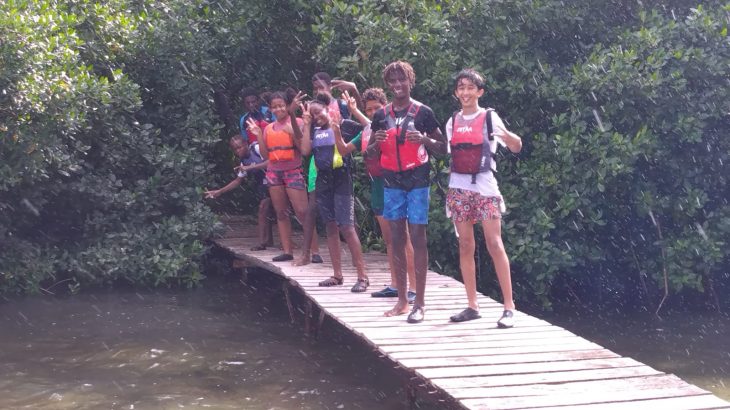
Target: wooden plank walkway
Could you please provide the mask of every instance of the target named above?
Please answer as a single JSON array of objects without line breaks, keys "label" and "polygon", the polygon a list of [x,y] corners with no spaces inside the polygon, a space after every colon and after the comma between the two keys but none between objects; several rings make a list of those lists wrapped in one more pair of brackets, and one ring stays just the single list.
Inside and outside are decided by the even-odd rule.
[{"label": "wooden plank walkway", "polygon": [[[406,374],[412,391],[433,393],[451,407],[473,409],[554,409],[567,410],[642,409],[730,409],[730,404],[702,389],[629,358],[621,356],[564,329],[520,312],[516,312],[516,327],[509,329],[497,329],[496,324],[503,307],[487,296],[479,295],[482,319],[463,323],[449,323],[449,316],[463,309],[467,302],[463,285],[455,279],[429,271],[427,283],[425,321],[419,324],[407,324],[404,316],[388,318],[381,315],[396,302],[391,298],[371,298],[368,292],[355,295],[348,290],[357,278],[348,255],[343,256],[344,286],[323,289],[316,284],[332,273],[324,239],[320,243],[325,263],[296,268],[289,262],[270,262],[279,250],[248,251],[255,243],[255,223],[236,217],[226,217],[227,234],[214,242],[248,266],[259,267],[285,278],[285,291],[291,286],[307,297],[306,326],[329,317],[362,339]],[[378,289],[390,280],[386,255],[368,252],[365,256],[372,289]],[[295,245],[301,244],[301,238],[295,238]]]}]

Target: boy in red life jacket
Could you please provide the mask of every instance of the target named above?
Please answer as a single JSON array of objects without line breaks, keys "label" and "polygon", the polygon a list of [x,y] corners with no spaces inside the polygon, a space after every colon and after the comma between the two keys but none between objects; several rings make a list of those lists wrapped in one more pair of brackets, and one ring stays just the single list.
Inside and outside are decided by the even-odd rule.
[{"label": "boy in red life jacket", "polygon": [[246,177],[252,177],[255,185],[255,194],[259,202],[258,213],[258,227],[259,245],[252,247],[251,250],[255,251],[264,250],[269,246],[273,246],[273,239],[271,225],[268,217],[272,210],[272,205],[271,200],[268,194],[268,189],[264,175],[268,162],[261,155],[257,142],[250,144],[240,135],[237,134],[230,137],[229,146],[240,162],[240,165],[233,169],[237,171],[237,177],[225,186],[217,190],[207,190],[204,196],[208,199],[214,199],[225,193],[230,191],[239,186]]},{"label": "boy in red life jacket", "polygon": [[499,328],[508,328],[514,325],[513,312],[515,308],[513,299],[509,261],[501,237],[501,215],[504,210],[504,203],[494,176],[495,169],[494,156],[498,144],[506,145],[509,150],[516,153],[522,149],[521,138],[506,129],[501,119],[494,110],[479,107],[479,99],[484,93],[484,79],[476,70],[464,69],[456,76],[455,94],[461,105],[461,110],[455,113],[445,126],[452,159],[452,166],[446,203],[458,236],[460,256],[460,267],[468,299],[468,308],[450,318],[454,322],[461,322],[480,318],[476,289],[474,251],[475,253],[474,224],[481,222],[488,251],[493,261],[504,302],[504,313],[497,323]]},{"label": "boy in red life jacket", "polygon": [[[386,248],[391,274],[391,283],[383,289],[371,293],[371,297],[398,297],[395,273],[393,267],[393,260],[392,241],[389,223],[383,217],[384,200],[383,173],[379,157],[369,157],[365,155],[371,134],[371,121],[375,113],[387,105],[387,98],[383,90],[379,88],[369,88],[362,93],[362,104],[365,110],[364,115],[358,108],[354,97],[350,96],[348,91],[343,91],[343,97],[353,118],[360,122],[364,127],[360,139],[360,146],[355,146],[352,141],[345,146],[339,147],[341,152],[362,151],[368,175],[371,181],[371,207],[382,233]],[[413,248],[406,228],[406,258],[408,281],[408,289],[407,296],[409,303],[413,303],[416,297],[415,286],[415,270],[413,260]]]},{"label": "boy in red life jacket", "polygon": [[411,98],[411,90],[415,83],[415,73],[408,62],[397,61],[387,65],[383,71],[383,79],[394,96],[391,103],[374,114],[371,140],[368,145],[367,156],[379,156],[384,178],[384,218],[389,221],[393,244],[393,259],[398,291],[398,301],[392,309],[384,313],[387,317],[408,313],[406,261],[405,250],[407,222],[413,247],[416,278],[416,301],[407,319],[408,323],[419,323],[424,319],[425,309],[424,295],[428,261],[426,228],[428,221],[430,174],[428,150],[437,153],[446,154],[446,141],[439,128],[439,124],[430,108]]}]

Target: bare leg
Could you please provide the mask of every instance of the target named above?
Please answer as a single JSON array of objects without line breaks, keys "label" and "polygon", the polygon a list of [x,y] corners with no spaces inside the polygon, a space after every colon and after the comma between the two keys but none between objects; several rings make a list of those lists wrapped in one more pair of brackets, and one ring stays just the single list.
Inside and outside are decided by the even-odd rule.
[{"label": "bare leg", "polygon": [[501,236],[501,219],[484,220],[482,223],[487,249],[493,261],[503,298],[504,307],[508,310],[515,310],[515,305],[513,299],[511,279],[511,274],[509,260],[504,247]]},{"label": "bare leg", "polygon": [[387,222],[381,214],[375,217],[380,227],[386,247],[387,254],[391,277],[391,281],[389,286],[392,288],[397,288],[396,281],[393,259],[392,241],[390,227],[388,221]]},{"label": "bare leg", "polygon": [[[305,190],[287,188],[287,195],[288,195],[295,213],[299,221],[304,225],[306,220],[309,203],[307,194]],[[318,252],[317,238],[315,233],[311,235],[312,244],[311,248],[316,249],[316,252]]]},{"label": "bare leg", "polygon": [[392,220],[388,221],[390,227],[392,243],[393,263],[398,294],[398,301],[395,306],[384,314],[386,316],[393,316],[408,313],[409,309],[407,297],[407,280],[405,248],[406,236],[406,219]]},{"label": "bare leg", "polygon": [[341,226],[340,231],[342,233],[350,251],[352,258],[353,266],[356,267],[358,279],[367,280],[367,275],[365,271],[365,265],[360,241],[353,225]]},{"label": "bare leg", "polygon": [[269,189],[270,195],[277,217],[277,223],[282,246],[284,254],[292,254],[291,227],[290,215],[288,209],[288,200],[286,190],[284,186],[271,186]]},{"label": "bare leg", "polygon": [[414,259],[416,286],[416,291],[417,295],[414,303],[414,307],[425,307],[425,291],[428,263],[428,259],[427,238],[426,233],[427,225],[423,224],[410,224],[408,226],[414,251]]},{"label": "bare leg", "polygon": [[305,217],[303,221],[303,237],[304,241],[302,247],[302,255],[292,263],[296,266],[301,266],[309,264],[311,261],[312,252],[318,253],[318,246],[317,241],[313,241],[313,239],[316,235],[316,222],[317,214],[316,191],[313,191],[308,194],[308,200]]},{"label": "bare leg", "polygon": [[406,233],[406,238],[407,236],[405,251],[407,271],[408,281],[408,291],[415,291],[416,276],[415,272],[414,253],[414,249],[411,240],[409,231],[407,228]]},{"label": "bare leg", "polygon": [[330,258],[333,266],[333,277],[342,278],[341,257],[339,230],[335,221],[326,222],[327,239],[327,243],[330,254]]},{"label": "bare leg", "polygon": [[458,235],[459,244],[460,266],[461,274],[466,291],[468,302],[468,306],[473,309],[479,311],[479,306],[477,300],[475,269],[475,262],[474,258],[475,248],[474,228],[472,222],[456,222],[455,225]]}]

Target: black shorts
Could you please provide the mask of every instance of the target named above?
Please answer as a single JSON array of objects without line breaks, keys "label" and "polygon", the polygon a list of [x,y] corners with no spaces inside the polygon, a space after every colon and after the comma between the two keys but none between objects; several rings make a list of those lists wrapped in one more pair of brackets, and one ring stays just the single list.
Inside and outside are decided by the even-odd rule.
[{"label": "black shorts", "polygon": [[319,213],[324,223],[335,221],[338,226],[354,226],[354,202],[352,178],[348,167],[343,167],[332,170],[318,170],[316,185],[316,201]]}]

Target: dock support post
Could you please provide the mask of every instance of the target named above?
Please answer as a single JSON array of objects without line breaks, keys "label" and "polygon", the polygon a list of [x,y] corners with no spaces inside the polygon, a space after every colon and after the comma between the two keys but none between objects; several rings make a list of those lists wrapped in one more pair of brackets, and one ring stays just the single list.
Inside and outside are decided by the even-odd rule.
[{"label": "dock support post", "polygon": [[317,324],[315,331],[315,338],[318,339],[320,334],[321,330],[325,317],[325,312],[324,310],[320,308],[319,310],[319,314]]},{"label": "dock support post", "polygon": [[293,305],[291,299],[289,288],[289,283],[285,281],[282,285],[282,288],[284,292],[286,301],[290,316],[291,324],[295,323],[295,314]]},{"label": "dock support post", "polygon": [[411,409],[415,409],[416,407],[416,390],[411,383],[407,382],[406,381],[404,388],[406,394],[406,398],[407,408]]},{"label": "dock support post", "polygon": [[310,298],[310,300],[307,300],[306,306],[305,317],[305,334],[308,336],[312,336],[313,332],[312,320],[313,310],[313,303]]}]

